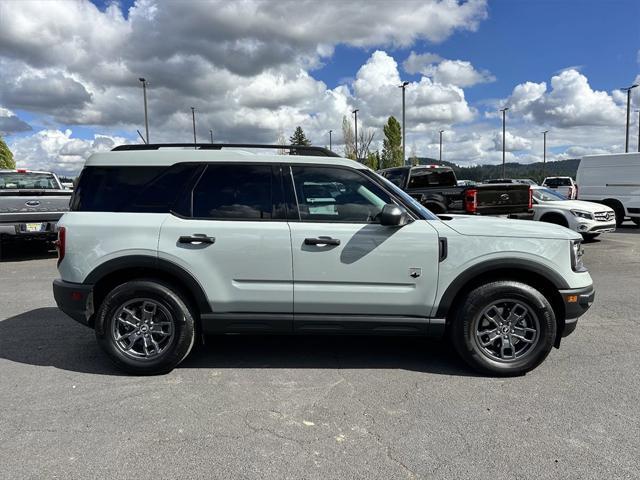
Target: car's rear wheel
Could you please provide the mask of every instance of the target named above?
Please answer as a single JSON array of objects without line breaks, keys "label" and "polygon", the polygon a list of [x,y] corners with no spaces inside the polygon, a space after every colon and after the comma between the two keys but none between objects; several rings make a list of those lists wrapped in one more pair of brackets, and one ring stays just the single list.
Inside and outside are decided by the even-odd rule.
[{"label": "car's rear wheel", "polygon": [[195,335],[195,323],[192,313],[178,291],[170,286],[151,280],[134,280],[117,286],[105,298],[98,311],[96,321],[96,335],[98,342],[118,368],[133,374],[148,375],[167,373],[180,363],[188,354],[193,346]]},{"label": "car's rear wheel", "polygon": [[531,286],[516,281],[496,281],[478,287],[471,291],[455,314],[450,331],[455,348],[465,361],[476,370],[486,374],[505,376],[524,374],[539,365],[547,356],[553,346],[557,328],[554,312],[550,304],[542,294]]}]

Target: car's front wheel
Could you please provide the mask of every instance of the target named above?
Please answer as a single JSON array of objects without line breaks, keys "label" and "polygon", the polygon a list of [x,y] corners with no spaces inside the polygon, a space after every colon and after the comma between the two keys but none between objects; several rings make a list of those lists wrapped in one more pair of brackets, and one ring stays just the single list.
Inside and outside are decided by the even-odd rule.
[{"label": "car's front wheel", "polygon": [[149,375],[167,373],[180,363],[188,354],[193,346],[195,335],[195,321],[185,301],[177,290],[168,285],[151,280],[134,280],[122,284],[113,289],[106,297],[99,308],[96,319],[96,335],[98,342],[118,368],[130,373],[141,375]]},{"label": "car's front wheel", "polygon": [[557,330],[556,319],[552,307],[543,295],[534,288],[524,283],[512,281],[496,281],[477,287],[469,293],[452,320],[450,331],[455,348],[465,361],[476,370],[486,374],[505,376],[524,374],[542,363],[552,349]]}]

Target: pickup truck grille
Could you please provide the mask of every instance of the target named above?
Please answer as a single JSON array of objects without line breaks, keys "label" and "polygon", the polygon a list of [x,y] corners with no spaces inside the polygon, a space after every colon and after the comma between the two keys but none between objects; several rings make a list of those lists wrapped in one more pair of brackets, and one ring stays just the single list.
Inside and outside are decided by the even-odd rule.
[{"label": "pickup truck grille", "polygon": [[608,221],[612,221],[616,218],[614,212],[608,211],[601,212],[603,211],[600,212],[595,212],[594,215],[595,220],[603,222]]}]

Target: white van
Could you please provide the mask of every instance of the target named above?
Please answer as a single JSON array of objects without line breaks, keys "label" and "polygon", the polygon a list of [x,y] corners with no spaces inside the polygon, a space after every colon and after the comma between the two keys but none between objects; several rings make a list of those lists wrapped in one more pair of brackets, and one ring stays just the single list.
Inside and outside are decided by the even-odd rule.
[{"label": "white van", "polygon": [[623,221],[625,217],[630,217],[636,224],[640,225],[640,153],[623,153],[619,154],[591,155],[583,157],[580,163],[577,174],[577,181],[580,200],[585,200],[599,202],[611,207],[616,213],[616,219],[618,227]]}]

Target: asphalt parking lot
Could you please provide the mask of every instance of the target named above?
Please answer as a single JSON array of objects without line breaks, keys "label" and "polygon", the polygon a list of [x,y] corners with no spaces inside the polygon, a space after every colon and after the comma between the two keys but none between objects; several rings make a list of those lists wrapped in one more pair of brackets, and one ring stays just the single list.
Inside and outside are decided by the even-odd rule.
[{"label": "asphalt parking lot", "polygon": [[631,223],[599,240],[585,245],[586,259],[597,288],[596,302],[572,334],[540,367],[522,378],[500,379],[475,376],[444,344],[409,338],[225,337],[212,339],[169,375],[145,378],[121,376],[98,349],[92,331],[73,322],[55,308],[50,285],[56,273],[54,256],[16,252],[0,265],[0,479],[45,478],[167,478],[447,478],[499,479],[506,478],[640,479],[640,230]]}]

